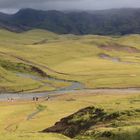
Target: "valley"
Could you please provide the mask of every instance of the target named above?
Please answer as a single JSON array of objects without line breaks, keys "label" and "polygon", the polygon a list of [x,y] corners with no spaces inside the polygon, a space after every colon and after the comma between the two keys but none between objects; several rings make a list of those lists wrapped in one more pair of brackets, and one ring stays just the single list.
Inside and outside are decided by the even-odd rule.
[{"label": "valley", "polygon": [[91,35],[80,36],[72,35],[59,35],[47,31],[39,30],[34,30],[22,33],[15,33],[4,30],[0,30],[0,71],[1,75],[0,80],[0,88],[2,92],[35,92],[50,91],[55,90],[59,88],[64,88],[70,86],[73,82],[77,82],[81,84],[86,89],[118,88],[140,88],[140,49],[139,45],[140,41],[140,35],[128,35],[120,37],[103,36]]},{"label": "valley", "polygon": [[[61,35],[44,30],[37,29],[19,33],[11,32],[0,28],[0,112],[0,140],[6,139],[7,140],[81,140],[138,140],[140,135],[140,102],[140,35],[136,34],[121,36],[78,35],[67,34]],[[34,96],[38,98],[38,102],[33,100]],[[65,125],[65,129],[60,126]]]}]

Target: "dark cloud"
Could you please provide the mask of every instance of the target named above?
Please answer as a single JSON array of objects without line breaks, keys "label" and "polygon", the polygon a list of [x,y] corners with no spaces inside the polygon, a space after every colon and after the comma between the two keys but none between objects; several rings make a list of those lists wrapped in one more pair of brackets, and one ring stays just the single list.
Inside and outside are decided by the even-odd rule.
[{"label": "dark cloud", "polygon": [[130,7],[140,7],[140,0],[0,0],[0,10],[3,11],[9,12],[13,12],[19,9],[24,8],[32,8],[46,10],[54,9],[57,10],[71,10],[75,9],[86,10],[106,9],[113,8]]}]

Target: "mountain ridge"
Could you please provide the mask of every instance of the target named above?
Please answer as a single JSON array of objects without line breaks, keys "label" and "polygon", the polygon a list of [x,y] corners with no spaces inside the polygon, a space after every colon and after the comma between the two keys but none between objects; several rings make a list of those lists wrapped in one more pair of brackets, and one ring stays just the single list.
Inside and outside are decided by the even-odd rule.
[{"label": "mountain ridge", "polygon": [[5,28],[11,31],[20,32],[32,29],[36,29],[35,28],[48,30],[59,34],[75,34],[82,35],[87,34],[108,35],[115,35],[136,34],[140,34],[140,8],[136,8],[114,9],[107,10],[85,11],[59,11],[53,10],[47,11],[37,10],[28,8],[26,9],[22,9],[17,12],[17,13],[9,15],[9,14],[0,13],[0,26],[1,28]]}]

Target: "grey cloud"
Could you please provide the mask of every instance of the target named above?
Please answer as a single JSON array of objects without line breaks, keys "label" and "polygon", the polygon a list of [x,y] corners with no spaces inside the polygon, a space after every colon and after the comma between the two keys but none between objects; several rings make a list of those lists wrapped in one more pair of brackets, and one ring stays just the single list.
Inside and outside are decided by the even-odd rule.
[{"label": "grey cloud", "polygon": [[3,11],[10,12],[15,11],[22,8],[32,8],[44,10],[48,10],[52,9],[59,10],[71,10],[75,9],[86,10],[106,9],[113,8],[130,7],[140,7],[140,0],[0,0],[0,10]]}]

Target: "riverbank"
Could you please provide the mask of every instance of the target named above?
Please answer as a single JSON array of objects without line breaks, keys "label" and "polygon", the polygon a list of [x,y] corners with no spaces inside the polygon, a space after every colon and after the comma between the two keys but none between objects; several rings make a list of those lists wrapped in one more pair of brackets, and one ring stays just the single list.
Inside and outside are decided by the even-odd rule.
[{"label": "riverbank", "polygon": [[[34,98],[32,97],[44,98],[44,99],[48,97],[49,96],[53,96],[51,97],[58,95],[70,93],[86,93],[101,94],[119,94],[123,93],[132,94],[136,94],[140,93],[140,88],[126,88],[120,89],[122,88],[114,89],[86,89],[76,90],[75,88],[71,89],[73,88],[67,88],[65,89],[58,90],[56,91],[52,91],[37,93],[0,93],[0,101],[8,101],[8,98],[11,98],[15,100],[31,100]],[[78,85],[77,86],[78,88]]]}]

